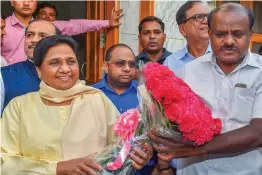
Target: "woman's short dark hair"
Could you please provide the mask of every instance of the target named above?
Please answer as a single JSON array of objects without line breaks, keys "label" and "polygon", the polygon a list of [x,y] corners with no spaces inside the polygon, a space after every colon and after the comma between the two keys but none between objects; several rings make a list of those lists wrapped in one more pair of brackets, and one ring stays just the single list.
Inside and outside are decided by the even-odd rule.
[{"label": "woman's short dark hair", "polygon": [[53,36],[47,37],[40,40],[36,45],[34,49],[33,58],[35,66],[40,67],[42,64],[49,49],[55,46],[62,44],[66,44],[71,47],[77,58],[78,60],[79,56],[78,49],[78,44],[72,37],[60,35],[55,35]]},{"label": "woman's short dark hair", "polygon": [[164,22],[160,19],[154,16],[148,16],[143,19],[141,21],[138,28],[140,34],[142,30],[142,25],[147,22],[155,21],[160,24],[162,30],[164,33],[165,26]]},{"label": "woman's short dark hair", "polygon": [[252,30],[254,25],[254,15],[252,11],[247,7],[244,6],[237,3],[227,3],[225,4],[224,4],[214,9],[209,13],[208,18],[208,27],[211,28],[212,22],[212,16],[216,13],[220,11],[227,12],[240,12],[240,11],[245,13],[248,18],[249,22],[249,29]]},{"label": "woman's short dark hair", "polygon": [[176,21],[178,25],[183,24],[186,19],[187,19],[186,12],[191,9],[194,5],[196,3],[204,3],[201,1],[188,1],[180,7],[176,14]]}]

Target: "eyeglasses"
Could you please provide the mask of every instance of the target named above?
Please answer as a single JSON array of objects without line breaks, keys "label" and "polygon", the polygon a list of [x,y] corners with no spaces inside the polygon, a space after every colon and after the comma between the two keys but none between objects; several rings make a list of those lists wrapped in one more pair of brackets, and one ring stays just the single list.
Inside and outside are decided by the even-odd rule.
[{"label": "eyeglasses", "polygon": [[113,62],[107,61],[108,64],[113,64],[120,68],[124,67],[127,63],[130,68],[134,68],[138,66],[137,65],[135,61],[129,61],[118,59],[120,60],[112,61]]},{"label": "eyeglasses", "polygon": [[205,17],[208,17],[208,14],[197,14],[195,15],[194,15],[190,17],[181,23],[181,24],[184,23],[185,23],[189,20],[193,19],[198,22],[203,22],[205,19]]}]

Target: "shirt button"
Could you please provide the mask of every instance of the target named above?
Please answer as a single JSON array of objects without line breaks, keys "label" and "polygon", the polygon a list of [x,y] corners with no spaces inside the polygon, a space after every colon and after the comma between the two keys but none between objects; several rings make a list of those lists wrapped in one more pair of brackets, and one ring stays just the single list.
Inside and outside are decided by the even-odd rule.
[{"label": "shirt button", "polygon": [[122,108],[120,108],[120,111],[122,111]]},{"label": "shirt button", "polygon": [[65,115],[64,117],[63,115],[62,120],[64,120],[65,122],[66,118]]},{"label": "shirt button", "polygon": [[64,110],[64,107],[60,107],[60,110]]}]

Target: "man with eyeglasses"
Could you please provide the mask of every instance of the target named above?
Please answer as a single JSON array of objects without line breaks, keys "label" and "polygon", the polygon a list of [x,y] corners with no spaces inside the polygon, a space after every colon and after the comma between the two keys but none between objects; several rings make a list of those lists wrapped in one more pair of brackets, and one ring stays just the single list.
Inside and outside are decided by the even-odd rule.
[{"label": "man with eyeglasses", "polygon": [[207,22],[208,10],[207,5],[200,1],[189,1],[181,6],[176,15],[176,19],[178,26],[179,24],[179,29],[180,33],[184,36],[187,41],[187,45],[183,48],[179,50],[171,55],[165,60],[164,65],[167,65],[172,71],[178,75],[181,73],[181,68],[187,63],[199,57],[212,51],[209,45],[208,27]]},{"label": "man with eyeglasses", "polygon": [[137,90],[138,82],[132,78],[134,78],[136,73],[136,69],[135,57],[134,53],[130,47],[124,44],[118,44],[109,48],[106,53],[105,58],[104,66],[103,66],[105,73],[101,81],[100,81],[92,86],[103,91],[105,94],[113,103],[116,106],[120,113],[122,113],[130,109],[134,108],[138,106]]},{"label": "man with eyeglasses", "polygon": [[[137,65],[135,61],[135,57],[134,53],[130,47],[124,44],[116,44],[108,49],[106,52],[104,66],[103,66],[105,73],[101,81],[100,81],[92,86],[96,88],[102,90],[105,94],[113,103],[116,107],[120,113],[126,112],[129,109],[135,108],[139,105],[137,96],[137,92],[138,82],[135,80],[133,80],[136,75]],[[155,164],[156,155],[155,153],[150,162],[140,170],[136,172],[136,175],[145,175],[152,174]]]}]

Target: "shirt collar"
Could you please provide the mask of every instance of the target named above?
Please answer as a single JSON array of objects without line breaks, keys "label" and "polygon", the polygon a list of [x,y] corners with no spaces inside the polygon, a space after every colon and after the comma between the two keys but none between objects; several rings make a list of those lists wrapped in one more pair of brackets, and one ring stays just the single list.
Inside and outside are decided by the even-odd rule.
[{"label": "shirt collar", "polygon": [[[151,60],[147,55],[144,50],[138,55],[137,54],[136,60],[145,59],[149,60],[147,61],[151,61]],[[171,52],[169,52],[164,48],[162,49],[163,55],[156,61],[159,61],[163,59],[164,59],[170,55],[171,55]]]},{"label": "shirt collar", "polygon": [[[107,90],[115,93],[113,90],[113,88],[112,90],[107,82],[107,74],[104,74],[104,75],[101,81],[99,81],[101,82],[97,84],[97,88],[99,89],[101,88],[105,88]],[[129,91],[134,88],[135,89],[137,89],[138,83],[137,81],[133,80],[132,80],[130,85],[129,87],[123,94],[128,92]]]},{"label": "shirt collar", "polygon": [[[188,45],[187,45],[182,49],[180,50],[178,54],[181,56],[178,58],[183,59],[184,58],[186,54],[190,54],[191,55],[188,51]],[[212,52],[211,46],[210,43],[209,43],[207,48],[205,52],[205,54]]]},{"label": "shirt collar", "polygon": [[19,22],[16,17],[14,13],[14,11],[11,17],[11,25],[16,25],[18,22],[19,24]]},{"label": "shirt collar", "polygon": [[35,65],[34,65],[33,61],[28,58],[27,57],[26,63],[28,66],[29,67],[35,69]]},{"label": "shirt collar", "polygon": [[[250,66],[259,68],[259,64],[256,58],[254,58],[254,56],[250,51],[249,49],[244,59],[240,65],[239,64],[240,68],[244,67],[248,65]],[[215,56],[211,53],[209,54],[204,56],[202,60],[201,61],[202,63],[207,62],[211,62],[214,66],[218,66],[216,62],[216,60]]]},{"label": "shirt collar", "polygon": [[212,52],[211,44],[209,43],[207,48],[205,54]]},{"label": "shirt collar", "polygon": [[98,90],[99,89],[103,88],[107,88],[105,89],[108,90],[112,91],[108,84],[106,78],[107,80],[106,76],[107,77],[105,73],[101,80],[97,85]]},{"label": "shirt collar", "polygon": [[188,52],[188,46],[187,45],[179,51],[178,51],[177,55],[178,54],[180,59],[183,59],[184,58],[186,54],[190,54]]},{"label": "shirt collar", "polygon": [[243,67],[247,65],[252,66],[250,67],[255,67],[259,68],[260,67],[258,62],[256,58],[254,56],[250,51],[249,49],[248,51],[242,63],[241,62],[241,67]]},{"label": "shirt collar", "polygon": [[[24,27],[25,26],[21,24],[16,17],[14,11],[11,17],[11,25],[13,26],[17,24],[19,24]],[[32,16],[31,21],[35,19],[33,18]]]},{"label": "shirt collar", "polygon": [[146,57],[147,59],[147,56],[144,51],[143,49],[143,51],[138,54],[140,55],[137,55],[137,59],[142,59],[140,58]]}]

